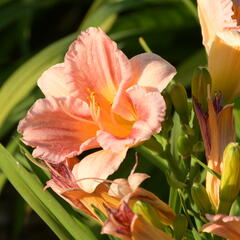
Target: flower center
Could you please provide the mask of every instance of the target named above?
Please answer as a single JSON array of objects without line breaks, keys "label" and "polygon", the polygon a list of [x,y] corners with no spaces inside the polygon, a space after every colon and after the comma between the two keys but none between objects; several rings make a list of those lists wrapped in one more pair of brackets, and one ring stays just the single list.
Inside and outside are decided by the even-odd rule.
[{"label": "flower center", "polygon": [[121,137],[120,138],[128,136],[131,132],[132,126],[135,121],[129,121],[123,118],[119,115],[113,112],[112,109],[111,103],[105,99],[105,98],[98,94],[94,94],[96,93],[90,89],[88,89],[89,95],[88,99],[89,103],[90,111],[92,118],[95,121],[99,128],[112,134],[117,137]]}]

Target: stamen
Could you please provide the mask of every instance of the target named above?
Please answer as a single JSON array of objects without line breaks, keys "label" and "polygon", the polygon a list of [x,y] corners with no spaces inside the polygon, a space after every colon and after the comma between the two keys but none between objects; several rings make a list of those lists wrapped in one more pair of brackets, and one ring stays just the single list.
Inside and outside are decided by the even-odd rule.
[{"label": "stamen", "polygon": [[89,98],[90,104],[90,110],[92,117],[94,121],[98,122],[100,115],[100,107],[98,103],[96,101],[95,92],[94,92],[89,89],[88,90],[90,94]]},{"label": "stamen", "polygon": [[[84,178],[76,180],[75,182],[77,185],[77,182],[87,180],[96,180],[94,181],[99,182],[103,184],[107,187],[109,188],[109,185],[107,184],[114,184],[119,185],[119,183],[115,182],[114,181],[105,179],[89,177],[90,178]],[[118,193],[115,193],[113,194],[118,195]],[[112,190],[111,190],[112,192],[114,191]]]},{"label": "stamen", "polygon": [[105,179],[90,177],[87,178],[84,178],[78,179],[75,181],[76,183],[81,181],[88,180],[95,180],[95,181],[103,183],[103,182],[105,183],[109,183],[113,184],[111,183],[118,184],[114,182],[115,181]]},{"label": "stamen", "polygon": [[59,103],[59,104],[63,111],[65,113],[72,118],[77,119],[75,120],[79,120],[83,122],[93,124],[93,121],[91,120],[86,119],[78,116],[76,116],[72,114],[68,111],[67,111],[62,102]]}]

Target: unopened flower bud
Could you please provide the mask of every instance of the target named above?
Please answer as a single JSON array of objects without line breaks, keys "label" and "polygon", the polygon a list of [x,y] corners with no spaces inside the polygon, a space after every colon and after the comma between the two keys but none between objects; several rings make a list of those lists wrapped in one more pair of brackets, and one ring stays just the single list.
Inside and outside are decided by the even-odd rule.
[{"label": "unopened flower bud", "polygon": [[198,67],[194,72],[191,84],[192,94],[200,105],[201,105],[201,108],[205,110],[207,109],[207,102],[208,96],[207,91],[208,85],[211,86],[211,77],[207,69],[203,67]]},{"label": "unopened flower bud", "polygon": [[213,213],[212,205],[209,199],[208,195],[204,186],[199,183],[194,183],[191,189],[191,193],[193,200],[199,209],[202,214],[209,213]]},{"label": "unopened flower bud", "polygon": [[176,111],[178,113],[182,124],[188,124],[189,122],[189,113],[188,106],[187,95],[186,91],[184,87],[181,83],[175,83],[170,87],[169,94],[170,94],[171,100]]},{"label": "unopened flower bud", "polygon": [[179,215],[177,215],[174,222],[173,226],[174,230],[174,233],[176,240],[181,240],[185,233],[187,229],[188,223],[187,219],[185,218],[187,217],[181,214]]},{"label": "unopened flower bud", "polygon": [[232,204],[236,198],[240,190],[240,145],[237,143],[229,143],[225,149],[223,155],[223,164],[221,181],[220,192],[220,202],[218,212],[221,213],[228,214],[232,205]]},{"label": "unopened flower bud", "polygon": [[138,201],[135,202],[133,206],[133,212],[140,215],[148,222],[152,225],[158,228],[162,228],[163,226],[163,225],[160,220],[159,215],[155,209],[149,204],[143,201],[138,200]]},{"label": "unopened flower bud", "polygon": [[190,142],[188,137],[186,136],[179,136],[177,142],[177,148],[179,152],[182,156],[186,156],[190,155],[192,151],[192,147],[191,142]]},{"label": "unopened flower bud", "polygon": [[164,91],[162,94],[164,98],[167,108],[166,109],[165,120],[169,118],[170,117],[172,117],[171,110],[172,112],[172,104],[171,99],[167,91]]}]

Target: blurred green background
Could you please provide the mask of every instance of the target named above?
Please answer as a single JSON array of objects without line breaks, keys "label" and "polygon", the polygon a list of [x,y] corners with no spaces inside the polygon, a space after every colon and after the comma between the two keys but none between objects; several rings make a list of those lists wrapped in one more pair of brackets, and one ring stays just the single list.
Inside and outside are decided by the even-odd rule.
[{"label": "blurred green background", "polygon": [[[19,156],[19,151],[14,142],[14,138],[18,121],[25,116],[27,110],[37,98],[43,96],[36,87],[36,82],[41,73],[50,66],[56,63],[61,62],[70,42],[74,40],[79,32],[90,26],[100,26],[114,39],[129,58],[144,51],[139,42],[139,37],[143,38],[154,53],[158,54],[177,67],[178,73],[175,79],[182,82],[188,88],[193,70],[197,65],[204,65],[206,61],[201,42],[201,34],[197,16],[195,1],[187,0],[62,0],[0,0],[0,137],[0,141],[4,146],[8,146],[9,151],[15,156]],[[6,179],[4,174],[0,172],[0,240],[29,239],[33,240],[42,239],[58,239],[55,235],[22,198]],[[166,189],[166,179],[162,177],[151,163],[140,161],[139,171],[148,172],[152,177],[151,181],[146,182],[145,187],[157,193],[163,200],[168,201],[168,189]],[[134,161],[134,153],[130,151],[128,159],[116,175],[127,176]],[[98,233],[99,228],[95,228]]]}]

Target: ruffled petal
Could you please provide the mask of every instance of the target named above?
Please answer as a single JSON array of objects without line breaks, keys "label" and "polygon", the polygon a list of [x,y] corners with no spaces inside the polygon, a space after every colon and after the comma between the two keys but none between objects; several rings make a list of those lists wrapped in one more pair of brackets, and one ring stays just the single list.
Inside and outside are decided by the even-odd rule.
[{"label": "ruffled petal", "polygon": [[176,73],[176,69],[169,63],[158,55],[151,53],[145,53],[137,55],[130,60],[132,65],[133,77],[133,79],[135,79],[137,85],[152,88],[156,88],[161,92],[162,92],[164,88],[165,88],[175,75]]},{"label": "ruffled petal", "polygon": [[125,149],[120,152],[114,153],[110,151],[101,150],[89,155],[80,161],[80,163],[76,164],[73,169],[73,174],[80,188],[89,193],[92,193],[98,185],[106,179],[106,178],[117,170],[124,159],[126,155],[127,151],[127,149]]},{"label": "ruffled petal", "polygon": [[55,97],[63,97],[70,96],[70,89],[68,83],[67,85],[66,77],[64,73],[64,63],[60,63],[55,65],[51,67],[42,74],[37,83],[39,87],[46,97],[52,96]]},{"label": "ruffled petal", "polygon": [[70,97],[64,98],[58,98],[50,97],[45,99],[41,99],[35,102],[35,103],[29,111],[26,117],[19,122],[18,131],[24,135],[22,139],[26,144],[36,148],[33,152],[33,156],[55,164],[60,162],[67,158],[79,155],[82,151],[99,146],[95,138],[95,134],[98,129],[95,123],[91,119],[88,106],[86,103],[81,100]]},{"label": "ruffled petal", "polygon": [[69,78],[69,82],[72,86],[72,93],[76,96],[85,100],[89,98],[89,92],[93,92],[102,96],[110,102],[112,103],[115,96],[120,85],[127,84],[131,76],[131,66],[129,61],[122,51],[118,50],[116,43],[109,38],[100,28],[90,28],[86,31],[82,32],[76,41],[72,43],[65,57],[65,70]]},{"label": "ruffled petal", "polygon": [[[134,57],[130,60],[132,68],[132,77],[131,82],[128,87],[135,85],[143,86],[149,89],[158,89],[161,93],[168,84],[172,79],[176,73],[176,69],[169,63],[158,55],[151,53],[144,53],[138,55]],[[113,112],[118,114],[125,119],[129,121],[135,121],[136,117],[133,106],[126,91],[126,84],[125,89],[119,90],[114,100],[112,107]]]},{"label": "ruffled petal", "polygon": [[208,63],[208,69],[212,79],[212,95],[216,91],[221,91],[223,98],[224,103],[234,102],[233,101],[236,97],[240,96],[240,83],[239,85],[240,74],[239,70],[240,66],[240,33],[236,32],[225,32],[223,33],[219,33],[212,44],[209,54]]},{"label": "ruffled petal", "polygon": [[164,121],[166,106],[164,99],[158,91],[153,91],[149,92],[146,88],[135,85],[127,90],[128,95],[132,103],[137,116],[137,121],[133,124],[131,132],[128,136],[123,138],[117,137],[110,133],[102,130],[97,131],[97,139],[102,148],[106,150],[110,150],[114,152],[120,151],[126,147],[130,147],[139,144],[144,141],[150,138],[154,134],[158,133],[161,129],[161,122]]},{"label": "ruffled petal", "polygon": [[203,39],[203,43],[208,53],[215,38],[216,33],[232,30],[236,31],[240,30],[239,22],[240,18],[239,12],[239,8],[238,4],[231,0],[198,0],[198,12],[202,31]]}]

